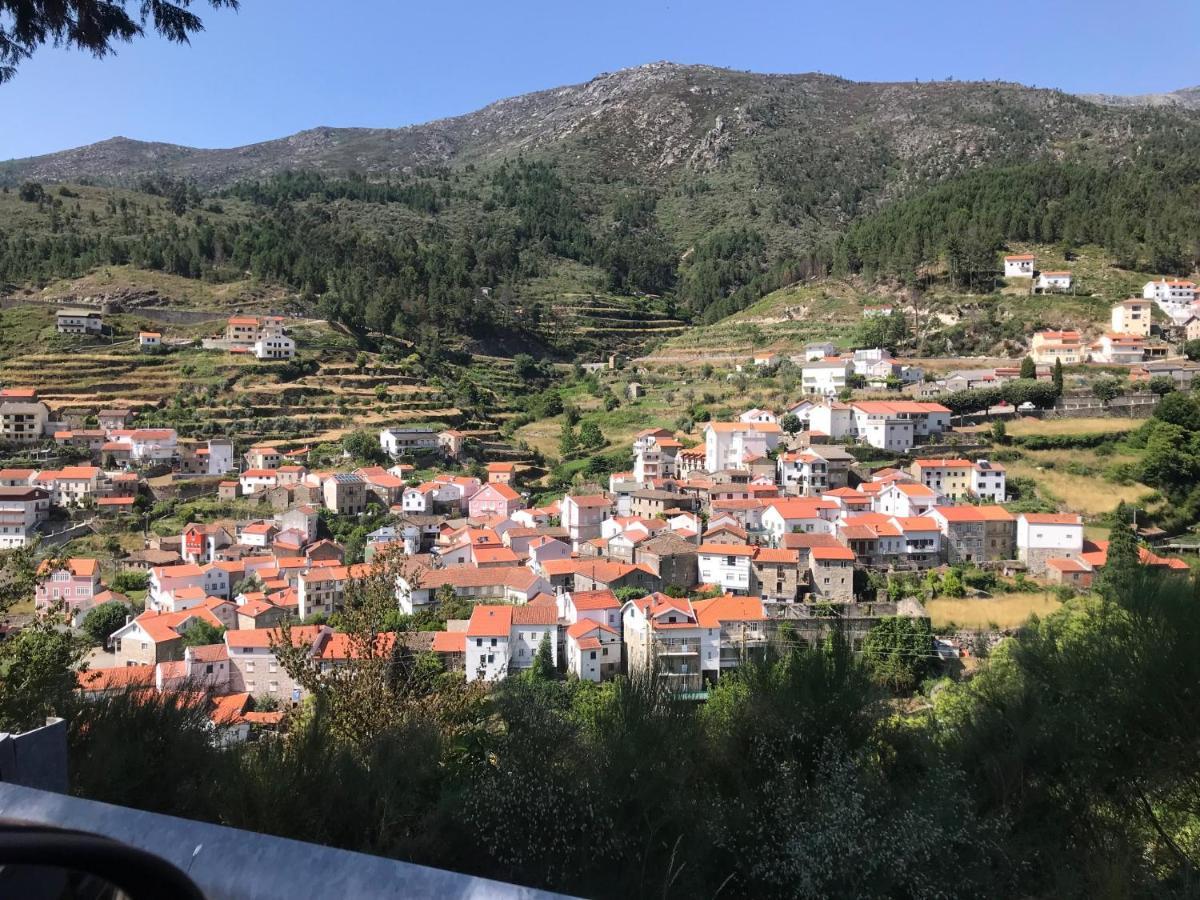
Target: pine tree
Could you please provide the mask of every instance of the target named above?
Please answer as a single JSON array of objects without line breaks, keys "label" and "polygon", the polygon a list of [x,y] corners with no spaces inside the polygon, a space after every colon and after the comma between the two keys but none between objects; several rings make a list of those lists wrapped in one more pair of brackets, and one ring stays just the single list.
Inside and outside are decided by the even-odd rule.
[{"label": "pine tree", "polygon": [[1140,550],[1134,530],[1129,522],[1122,521],[1115,524],[1110,534],[1106,561],[1099,580],[1098,589],[1102,595],[1111,600],[1116,600],[1127,595],[1136,580],[1140,567]]},{"label": "pine tree", "polygon": [[1053,384],[1058,395],[1061,396],[1064,389],[1064,372],[1061,358],[1056,358],[1053,373]]},{"label": "pine tree", "polygon": [[1021,363],[1019,375],[1021,379],[1036,379],[1036,366],[1033,359],[1029,356],[1026,356]]}]

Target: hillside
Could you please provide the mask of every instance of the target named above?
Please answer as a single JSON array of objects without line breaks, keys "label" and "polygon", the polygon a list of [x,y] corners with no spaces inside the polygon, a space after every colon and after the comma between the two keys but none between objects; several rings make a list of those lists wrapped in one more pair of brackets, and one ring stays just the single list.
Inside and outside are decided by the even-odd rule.
[{"label": "hillside", "polygon": [[372,334],[400,338],[425,358],[462,350],[507,356],[523,351],[562,359],[616,352],[640,353],[665,340],[687,341],[686,325],[715,323],[778,290],[837,273],[868,291],[896,282],[909,285],[946,262],[972,280],[989,278],[1000,248],[1015,241],[1061,245],[1061,253],[1092,243],[1120,257],[1127,268],[1185,272],[1195,265],[1199,245],[1195,203],[1200,177],[1186,154],[1200,142],[1200,115],[1182,104],[1097,104],[1064,93],[1001,83],[856,83],[824,75],[767,75],[661,63],[599,76],[589,82],[500,101],[469,115],[401,129],[320,129],[239,149],[202,150],[118,139],[57,154],[0,164],[0,283],[21,294],[113,266],[156,271],[210,285],[251,285],[302,312],[334,321],[370,343]]}]

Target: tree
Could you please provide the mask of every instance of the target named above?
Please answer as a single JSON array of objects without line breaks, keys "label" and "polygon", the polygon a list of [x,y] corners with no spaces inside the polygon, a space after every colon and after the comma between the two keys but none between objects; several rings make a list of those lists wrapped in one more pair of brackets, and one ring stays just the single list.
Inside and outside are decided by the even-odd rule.
[{"label": "tree", "polygon": [[1032,357],[1027,355],[1022,361],[1020,367],[1019,377],[1025,379],[1036,379],[1036,365]]},{"label": "tree", "polygon": [[933,652],[933,638],[929,620],[900,616],[882,618],[872,627],[864,642],[864,658],[877,680],[893,690],[901,692],[913,689],[929,669]]},{"label": "tree", "polygon": [[97,645],[106,645],[109,639],[114,632],[125,625],[129,610],[124,604],[118,601],[112,601],[98,605],[90,610],[82,621],[82,628]]},{"label": "tree", "polygon": [[998,445],[1003,445],[1008,442],[1007,429],[1003,419],[998,419],[992,422],[991,429],[991,433],[992,441]]},{"label": "tree", "polygon": [[1153,414],[1155,419],[1181,427],[1190,432],[1200,431],[1200,403],[1189,394],[1178,392],[1172,392],[1162,397]]},{"label": "tree", "polygon": [[786,413],[780,420],[780,426],[783,431],[793,436],[802,430],[802,424],[798,416],[793,413]]},{"label": "tree", "polygon": [[1065,383],[1064,374],[1064,370],[1061,358],[1056,357],[1052,375],[1052,382],[1058,395],[1061,396],[1063,392]]},{"label": "tree", "polygon": [[[116,42],[130,42],[136,37],[143,37],[147,23],[161,36],[174,43],[189,43],[190,36],[204,29],[201,19],[188,10],[193,0],[151,0],[137,4],[139,11],[131,15],[125,8],[127,0],[98,3],[87,0],[64,0],[60,2],[17,0],[0,0],[0,22],[7,23],[0,30],[0,84],[14,77],[18,64],[46,44],[85,51],[100,59],[115,51]],[[240,0],[206,0],[215,9],[226,8],[237,9]]]},{"label": "tree", "polygon": [[140,591],[148,589],[149,583],[149,573],[145,571],[129,569],[118,572],[108,579],[109,588],[117,593],[126,594],[135,591]]},{"label": "tree", "polygon": [[40,616],[13,636],[0,643],[0,731],[19,732],[43,724],[47,716],[67,712],[77,685],[75,671],[81,664],[89,647],[88,641],[65,627],[65,617],[52,611],[48,615]]},{"label": "tree", "polygon": [[582,424],[579,430],[579,443],[584,447],[590,449],[601,447],[605,444],[605,439],[598,425],[595,422],[589,421]]},{"label": "tree", "polygon": [[548,633],[543,635],[535,654],[529,674],[530,678],[535,681],[553,681],[556,677],[556,671],[550,641],[550,637]]},{"label": "tree", "polygon": [[182,634],[183,646],[201,646],[215,644],[221,642],[225,632],[224,628],[216,626],[205,620],[196,620]]},{"label": "tree", "polygon": [[564,422],[561,428],[560,434],[559,447],[560,456],[565,460],[577,452],[579,444],[578,438],[575,431],[568,422]]},{"label": "tree", "polygon": [[1123,390],[1122,384],[1115,378],[1106,376],[1095,381],[1092,386],[1093,393],[1099,399],[1106,404],[1122,394]]},{"label": "tree", "polygon": [[1161,397],[1173,392],[1176,390],[1176,382],[1171,376],[1163,375],[1152,376],[1149,382],[1149,390]]},{"label": "tree", "polygon": [[1186,342],[1183,346],[1183,351],[1185,355],[1189,360],[1194,361],[1200,360],[1200,339],[1194,339]]}]

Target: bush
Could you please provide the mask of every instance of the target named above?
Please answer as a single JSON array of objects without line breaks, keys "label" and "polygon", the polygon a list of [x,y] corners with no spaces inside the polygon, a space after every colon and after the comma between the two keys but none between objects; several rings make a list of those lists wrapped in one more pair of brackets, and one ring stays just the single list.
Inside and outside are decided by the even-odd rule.
[{"label": "bush", "polygon": [[95,643],[102,646],[106,645],[112,634],[126,624],[126,619],[130,612],[129,608],[119,601],[111,601],[99,605],[90,610],[85,616],[82,623],[82,629]]}]

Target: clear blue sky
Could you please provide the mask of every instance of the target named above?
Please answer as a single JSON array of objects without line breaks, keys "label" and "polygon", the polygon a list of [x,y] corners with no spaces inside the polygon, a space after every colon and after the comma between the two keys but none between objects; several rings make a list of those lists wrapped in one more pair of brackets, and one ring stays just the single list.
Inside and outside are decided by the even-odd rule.
[{"label": "clear blue sky", "polygon": [[820,0],[609,0],[587,4],[574,0],[444,0],[432,3],[395,0],[243,0],[240,13],[201,9],[207,28],[187,48],[169,44],[154,36],[135,42],[104,60],[47,48],[22,65],[16,80],[0,87],[0,159],[51,152],[119,135],[205,147],[233,146],[277,137],[318,125],[399,126],[469,111],[501,97],[588,79],[601,72],[662,59],[768,72],[822,71],[856,80],[1000,79],[1079,92],[1136,93],[1171,90],[1200,82],[1194,38],[1200,34],[1200,4],[1194,0],[1008,0]]}]

